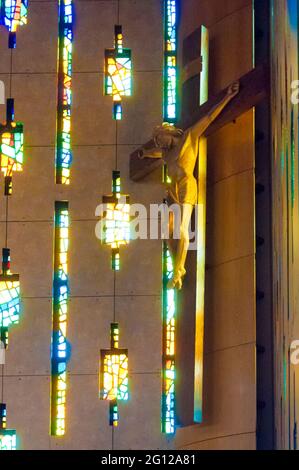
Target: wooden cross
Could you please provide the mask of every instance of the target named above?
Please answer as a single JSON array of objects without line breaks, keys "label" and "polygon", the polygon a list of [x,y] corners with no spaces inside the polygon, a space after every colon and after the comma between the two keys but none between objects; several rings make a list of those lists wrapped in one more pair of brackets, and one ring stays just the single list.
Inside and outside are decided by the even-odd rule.
[{"label": "wooden cross", "polygon": [[[269,95],[269,66],[265,64],[252,70],[240,78],[240,92],[226,107],[213,123],[208,128],[200,141],[199,161],[197,170],[198,178],[198,216],[196,228],[197,232],[197,257],[192,261],[196,266],[196,275],[195,333],[194,346],[194,374],[192,379],[184,378],[187,383],[184,391],[190,390],[192,380],[194,391],[194,400],[192,414],[183,410],[184,417],[180,416],[184,424],[198,423],[202,423],[203,377],[203,348],[204,326],[204,290],[205,268],[205,235],[206,213],[206,174],[207,152],[207,137],[216,132],[228,123],[232,122],[255,106]],[[183,47],[183,60],[185,84],[183,86],[183,95],[184,103],[181,123],[180,121],[176,126],[186,131],[210,113],[213,108],[221,101],[227,93],[227,88],[208,100],[208,78],[207,74],[208,64],[208,32],[206,28],[202,27],[185,40]],[[133,181],[138,182],[163,165],[163,159],[139,158],[140,152],[144,149],[152,149],[155,145],[154,141],[150,140],[141,148],[132,153],[130,159],[130,176]],[[179,304],[186,315],[190,310],[189,301],[185,299]],[[186,411],[186,402],[181,408]]]},{"label": "wooden cross", "polygon": [[[252,70],[240,78],[240,92],[225,109],[221,114],[209,127],[205,132],[206,138],[216,132],[228,123],[232,122],[258,104],[269,95],[269,66],[266,64]],[[141,180],[154,171],[164,163],[161,160],[148,158],[140,159],[139,154],[141,147],[131,154],[130,159],[130,178],[136,182]],[[219,93],[211,98],[189,117],[176,125],[186,131],[209,113],[214,106],[222,100],[228,90],[226,88]],[[149,140],[142,148],[153,148],[154,144],[153,140]]]}]

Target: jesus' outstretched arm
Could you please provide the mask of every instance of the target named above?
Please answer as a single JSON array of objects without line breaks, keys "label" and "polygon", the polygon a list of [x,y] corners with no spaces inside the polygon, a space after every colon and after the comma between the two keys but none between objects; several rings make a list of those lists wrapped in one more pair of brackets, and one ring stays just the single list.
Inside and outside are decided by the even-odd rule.
[{"label": "jesus' outstretched arm", "polygon": [[224,98],[216,105],[211,109],[209,113],[191,128],[190,131],[192,137],[197,139],[202,136],[207,129],[214,120],[220,115],[223,110],[227,105],[239,92],[240,85],[238,81],[237,81],[230,85]]}]

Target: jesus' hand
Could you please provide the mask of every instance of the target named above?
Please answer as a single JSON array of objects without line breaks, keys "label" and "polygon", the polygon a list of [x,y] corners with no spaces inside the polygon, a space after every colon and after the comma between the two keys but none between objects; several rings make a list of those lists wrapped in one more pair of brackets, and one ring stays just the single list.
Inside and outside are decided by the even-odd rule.
[{"label": "jesus' hand", "polygon": [[233,98],[239,93],[240,89],[240,85],[239,81],[235,81],[237,82],[232,83],[229,87],[227,91],[227,96],[231,99]]}]

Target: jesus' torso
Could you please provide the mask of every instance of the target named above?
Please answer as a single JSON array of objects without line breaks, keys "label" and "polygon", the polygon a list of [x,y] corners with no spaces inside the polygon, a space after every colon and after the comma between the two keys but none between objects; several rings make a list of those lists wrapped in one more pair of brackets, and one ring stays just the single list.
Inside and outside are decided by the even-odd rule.
[{"label": "jesus' torso", "polygon": [[178,183],[182,179],[188,176],[193,177],[198,155],[198,139],[192,139],[190,132],[186,132],[178,141],[176,145],[171,148],[167,153],[166,159],[168,168],[168,174],[170,178]]},{"label": "jesus' torso", "polygon": [[171,181],[168,187],[168,191],[169,199],[173,202],[181,204],[188,204],[195,205],[197,201],[197,182],[194,176],[194,172],[198,155],[198,139],[192,139],[192,135],[190,132],[186,132],[175,144],[171,150],[167,152],[167,158],[166,158],[168,169],[168,175]]}]

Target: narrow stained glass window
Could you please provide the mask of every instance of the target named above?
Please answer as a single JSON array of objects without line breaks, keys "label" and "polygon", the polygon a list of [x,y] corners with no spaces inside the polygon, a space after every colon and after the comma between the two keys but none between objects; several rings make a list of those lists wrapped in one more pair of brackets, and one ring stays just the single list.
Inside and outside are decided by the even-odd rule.
[{"label": "narrow stained glass window", "polygon": [[59,0],[59,27],[58,50],[58,93],[57,116],[57,131],[56,154],[56,184],[70,184],[70,171],[72,160],[71,133],[72,92],[72,63],[73,41],[73,0]]},{"label": "narrow stained glass window", "polygon": [[5,179],[4,192],[6,196],[12,195],[12,180],[13,172],[19,172],[23,171],[24,151],[24,145],[23,124],[19,122],[14,121],[14,99],[7,99],[7,116],[5,124],[0,125],[0,157],[1,171],[3,172]]},{"label": "narrow stained glass window", "polygon": [[54,255],[54,271],[53,294],[53,320],[52,343],[52,353],[51,366],[52,372],[51,399],[51,435],[56,436],[63,436],[65,432],[66,402],[67,376],[67,365],[69,354],[67,339],[67,325],[68,311],[69,291],[68,268],[69,228],[69,215],[68,202],[56,202],[55,207],[55,232]]},{"label": "narrow stained glass window", "polygon": [[[162,255],[163,277],[163,298],[162,303],[163,307],[163,354],[162,377],[162,432],[166,434],[174,434],[176,422],[175,415],[175,382],[176,378],[175,359],[176,307],[176,291],[168,286],[170,280],[172,279],[174,271],[172,256],[168,248],[167,242],[163,240]],[[174,125],[178,119],[178,76],[177,53],[178,8],[178,4],[177,0],[164,0],[164,84],[163,107],[163,121]],[[165,164],[163,179],[165,183],[170,181],[167,173],[167,167]]]},{"label": "narrow stained glass window", "polygon": [[8,346],[8,333],[11,326],[19,323],[20,317],[20,289],[19,274],[12,274],[10,270],[10,250],[6,248],[3,249],[2,268],[2,272],[0,275],[0,338],[6,349]]},{"label": "narrow stained glass window", "polygon": [[178,14],[177,9],[177,0],[164,0],[164,111],[163,113],[165,122],[174,123],[177,121],[177,97],[178,79],[177,56],[177,18]]},{"label": "narrow stained glass window", "polygon": [[17,440],[16,431],[7,429],[7,416],[6,405],[2,403],[0,403],[0,451],[2,450],[6,450],[11,451],[16,450],[17,446]]},{"label": "narrow stained glass window", "polygon": [[16,33],[18,26],[21,26],[27,24],[28,8],[28,0],[0,0],[0,24],[2,24],[8,29],[9,33],[9,48],[16,48]]},{"label": "narrow stained glass window", "polygon": [[166,242],[164,242],[163,247],[163,369],[162,386],[163,390],[162,399],[162,432],[168,434],[173,434],[175,431],[175,380],[176,376],[175,365],[175,341],[176,319],[176,293],[175,289],[169,288],[168,284],[173,275],[173,262]]},{"label": "narrow stained glass window", "polygon": [[112,194],[103,196],[103,203],[106,209],[105,214],[105,220],[102,226],[102,230],[101,239],[103,244],[111,247],[112,253],[112,268],[115,272],[120,270],[120,246],[127,245],[130,241],[130,197],[121,193],[121,188],[120,171],[113,171],[112,180]]}]

